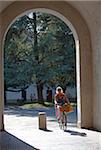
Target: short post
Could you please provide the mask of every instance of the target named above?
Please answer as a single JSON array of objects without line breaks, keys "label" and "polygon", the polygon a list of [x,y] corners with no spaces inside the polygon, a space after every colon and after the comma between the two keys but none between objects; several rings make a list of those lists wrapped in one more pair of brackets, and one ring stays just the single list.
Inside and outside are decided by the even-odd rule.
[{"label": "short post", "polygon": [[39,129],[46,130],[47,129],[46,122],[46,113],[44,112],[39,112]]}]

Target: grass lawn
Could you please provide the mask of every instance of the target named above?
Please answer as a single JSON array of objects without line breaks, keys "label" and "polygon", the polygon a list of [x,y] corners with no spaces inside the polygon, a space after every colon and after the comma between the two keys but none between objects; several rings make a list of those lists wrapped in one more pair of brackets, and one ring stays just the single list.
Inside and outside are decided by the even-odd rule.
[{"label": "grass lawn", "polygon": [[21,105],[20,107],[24,109],[38,108],[42,108],[53,107],[55,105],[53,103],[45,102],[43,103],[45,104],[34,103],[30,103]]},{"label": "grass lawn", "polygon": [[[43,108],[54,107],[54,104],[53,103],[45,102],[44,103],[44,104],[35,103],[25,104],[21,105],[20,107],[24,109],[38,108]],[[75,107],[76,107],[76,104],[75,103],[71,103],[72,106]]]},{"label": "grass lawn", "polygon": [[[27,102],[13,103],[9,103],[6,105],[11,106],[17,106],[24,109],[28,109],[39,108],[43,108],[54,107],[54,104],[52,102],[48,102],[44,101],[44,104],[41,104],[37,102]],[[77,103],[70,102],[72,103],[70,104],[74,107],[78,106],[77,105]]]}]

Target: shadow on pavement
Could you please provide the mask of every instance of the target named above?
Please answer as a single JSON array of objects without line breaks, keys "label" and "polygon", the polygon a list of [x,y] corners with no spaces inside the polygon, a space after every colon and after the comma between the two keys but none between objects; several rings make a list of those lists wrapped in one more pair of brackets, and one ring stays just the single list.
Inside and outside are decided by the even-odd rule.
[{"label": "shadow on pavement", "polygon": [[54,107],[52,108],[41,108],[27,109],[23,109],[19,107],[15,106],[16,107],[12,106],[14,107],[7,106],[9,107],[5,107],[4,112],[6,115],[15,115],[19,117],[22,116],[26,116],[33,117],[38,116],[38,113],[41,112],[46,112],[47,116],[55,116],[55,112]]},{"label": "shadow on pavement", "polygon": [[[54,107],[45,108],[41,108],[27,109],[22,109],[21,107],[15,106],[6,106],[4,110],[4,114],[7,115],[13,115],[17,117],[23,116],[30,117],[38,117],[38,113],[41,112],[45,112],[48,117],[52,117],[53,119],[54,120],[49,120],[47,121],[56,122],[56,121],[55,117],[56,119],[55,111]],[[76,108],[73,110],[75,111],[67,115],[68,124],[69,123],[76,123],[77,119],[77,115]]]},{"label": "shadow on pavement", "polygon": [[13,135],[5,131],[1,132],[0,133],[0,146],[1,150],[41,150],[39,149],[38,149],[30,145],[19,139]]},{"label": "shadow on pavement", "polygon": [[80,136],[85,137],[88,135],[85,133],[83,133],[71,130],[65,130],[64,132],[70,133],[72,135]]},{"label": "shadow on pavement", "polygon": [[54,132],[52,130],[46,129],[39,129],[46,132]]}]

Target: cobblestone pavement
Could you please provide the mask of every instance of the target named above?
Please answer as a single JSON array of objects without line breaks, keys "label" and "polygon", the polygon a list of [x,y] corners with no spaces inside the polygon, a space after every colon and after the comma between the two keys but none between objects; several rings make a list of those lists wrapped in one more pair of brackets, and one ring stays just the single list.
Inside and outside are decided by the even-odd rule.
[{"label": "cobblestone pavement", "polygon": [[[6,108],[5,111],[5,127],[6,131],[13,135],[32,146],[33,147],[35,147],[32,149],[47,150],[101,150],[101,133],[89,130],[84,129],[80,129],[75,126],[76,120],[76,112],[72,113],[68,115],[68,125],[67,130],[64,131],[60,129],[57,122],[55,117],[55,113],[53,108],[49,109],[50,108],[45,109],[25,110],[26,109],[23,110],[19,108]],[[47,113],[47,130],[43,131],[38,129],[38,113],[39,111],[43,111]],[[21,149],[22,150],[29,150],[28,145],[27,148]],[[9,150],[7,149],[1,149],[4,150]],[[20,150],[20,148],[16,149],[19,150]],[[12,142],[12,140],[9,141]],[[13,150],[15,150],[14,147]]]}]

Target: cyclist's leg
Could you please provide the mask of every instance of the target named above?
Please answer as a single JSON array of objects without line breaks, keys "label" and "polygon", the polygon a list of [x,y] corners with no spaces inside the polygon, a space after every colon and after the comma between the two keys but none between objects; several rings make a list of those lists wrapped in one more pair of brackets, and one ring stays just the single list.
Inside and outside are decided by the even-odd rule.
[{"label": "cyclist's leg", "polygon": [[61,123],[60,124],[60,128],[64,130],[66,129],[65,124],[65,112],[62,112]]},{"label": "cyclist's leg", "polygon": [[57,105],[56,112],[56,116],[58,120],[58,123],[60,121],[62,116],[62,112],[60,111],[60,107],[61,106]]},{"label": "cyclist's leg", "polygon": [[63,112],[61,112],[61,117],[60,118],[59,125],[61,129],[63,128],[63,124],[64,116]]},{"label": "cyclist's leg", "polygon": [[58,110],[57,106],[55,106],[55,111],[56,117],[58,120]]}]

